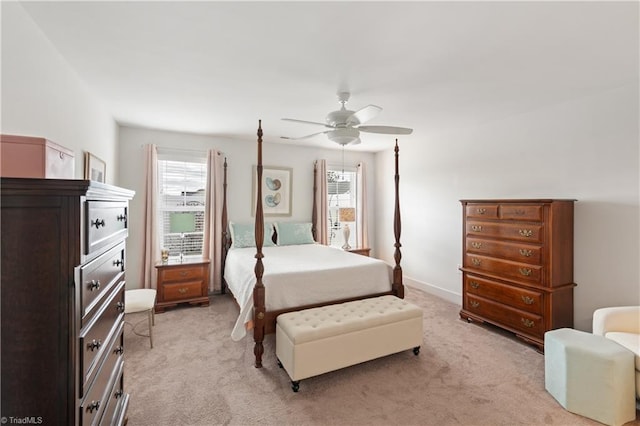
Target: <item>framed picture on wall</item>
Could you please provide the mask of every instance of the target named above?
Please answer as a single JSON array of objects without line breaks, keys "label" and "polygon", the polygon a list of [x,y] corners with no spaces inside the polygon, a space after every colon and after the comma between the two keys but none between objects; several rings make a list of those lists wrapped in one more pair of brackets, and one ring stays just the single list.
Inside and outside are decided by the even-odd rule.
[{"label": "framed picture on wall", "polygon": [[[262,180],[261,184],[262,192],[262,203],[264,216],[291,216],[292,212],[292,169],[280,167],[263,166]],[[255,217],[257,194],[257,167],[253,167],[252,213]]]},{"label": "framed picture on wall", "polygon": [[89,152],[85,152],[85,162],[84,179],[89,180],[105,183],[106,166],[105,162]]}]

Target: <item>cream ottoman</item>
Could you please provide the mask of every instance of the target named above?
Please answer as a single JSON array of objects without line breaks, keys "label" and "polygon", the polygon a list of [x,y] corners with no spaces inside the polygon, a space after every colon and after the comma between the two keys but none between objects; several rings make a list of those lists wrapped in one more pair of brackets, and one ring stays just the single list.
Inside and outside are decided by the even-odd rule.
[{"label": "cream ottoman", "polygon": [[622,346],[604,337],[572,329],[565,328],[545,332],[545,388],[565,409],[608,425],[617,426],[636,419],[634,374],[634,355]]},{"label": "cream ottoman", "polygon": [[418,307],[394,296],[383,296],[287,313],[278,316],[276,326],[276,353],[279,365],[285,369],[291,378],[293,391],[298,392],[300,380],[390,354],[413,348],[414,354],[418,355],[423,333],[422,320],[422,310]]}]

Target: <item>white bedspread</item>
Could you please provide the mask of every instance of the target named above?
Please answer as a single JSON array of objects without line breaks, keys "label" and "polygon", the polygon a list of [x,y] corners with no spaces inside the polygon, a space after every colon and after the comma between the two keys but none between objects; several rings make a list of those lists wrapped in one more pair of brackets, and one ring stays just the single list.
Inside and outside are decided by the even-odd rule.
[{"label": "white bedspread", "polygon": [[[391,289],[392,275],[392,268],[383,261],[318,244],[263,247],[265,302],[267,311],[275,310],[388,291]],[[239,340],[246,335],[245,324],[253,318],[253,289],[256,281],[254,269],[256,262],[256,248],[236,248],[229,251],[226,260],[224,276],[229,288],[240,306],[240,313],[231,335],[233,340]]]}]

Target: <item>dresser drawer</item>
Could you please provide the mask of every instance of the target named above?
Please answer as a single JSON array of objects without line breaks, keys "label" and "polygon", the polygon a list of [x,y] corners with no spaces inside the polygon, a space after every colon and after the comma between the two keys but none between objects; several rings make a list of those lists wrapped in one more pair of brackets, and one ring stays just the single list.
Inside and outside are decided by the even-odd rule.
[{"label": "dresser drawer", "polygon": [[542,266],[514,262],[507,260],[501,260],[489,257],[481,256],[468,253],[465,256],[464,266],[468,268],[484,271],[493,275],[498,275],[502,277],[533,284],[542,284],[543,270]]},{"label": "dresser drawer", "polygon": [[128,234],[127,219],[127,213],[128,205],[126,202],[108,201],[94,201],[90,200],[86,202],[85,231],[86,239],[85,254],[91,254],[104,247],[126,238]]},{"label": "dresser drawer", "polygon": [[188,266],[186,265],[182,267],[175,267],[165,268],[159,271],[162,276],[162,281],[191,281],[197,279],[203,279],[205,275],[205,267],[201,266],[195,267],[192,265]]},{"label": "dresser drawer", "polygon": [[471,294],[467,294],[465,300],[466,309],[470,312],[487,319],[488,320],[497,322],[501,326],[521,331],[524,333],[532,335],[536,337],[542,337],[544,333],[544,322],[541,316],[526,312],[486,299]]},{"label": "dresser drawer", "polygon": [[95,313],[103,297],[107,292],[111,285],[121,279],[124,274],[124,267],[125,249],[124,242],[90,262],[78,268],[79,272],[77,280],[80,284],[80,291],[82,326],[86,324]]},{"label": "dresser drawer", "polygon": [[123,322],[124,313],[124,291],[125,281],[121,281],[114,290],[99,311],[88,325],[81,330],[79,341],[80,360],[80,374],[82,387],[90,383],[100,366],[100,361],[104,354],[112,336]]},{"label": "dresser drawer", "polygon": [[121,424],[118,414],[122,411],[121,406],[124,402],[125,398],[129,395],[125,395],[123,387],[123,379],[122,375],[124,364],[124,362],[119,362],[116,367],[115,375],[116,379],[112,387],[107,400],[105,409],[102,417],[101,424],[108,425],[117,425]]},{"label": "dresser drawer", "polygon": [[500,204],[499,209],[499,219],[510,220],[531,221],[540,222],[543,220],[543,205],[518,204]]},{"label": "dresser drawer", "polygon": [[500,283],[476,276],[465,274],[464,280],[465,290],[468,294],[472,294],[523,310],[536,314],[543,315],[543,293],[517,287]]},{"label": "dresser drawer", "polygon": [[477,218],[498,219],[498,205],[492,204],[479,204],[471,203],[466,205],[465,209],[466,217],[471,218]]},{"label": "dresser drawer", "polygon": [[495,257],[503,258],[537,265],[541,264],[542,258],[542,249],[540,246],[506,242],[491,240],[485,240],[470,237],[466,239],[465,248],[468,253],[475,253]]},{"label": "dresser drawer", "polygon": [[203,296],[203,281],[188,281],[190,282],[174,283],[169,283],[163,284],[164,301],[178,301],[176,300],[186,299]]},{"label": "dresser drawer", "polygon": [[474,221],[467,221],[466,226],[466,235],[472,237],[488,237],[539,243],[543,242],[543,226],[534,224],[518,224],[498,223]]}]

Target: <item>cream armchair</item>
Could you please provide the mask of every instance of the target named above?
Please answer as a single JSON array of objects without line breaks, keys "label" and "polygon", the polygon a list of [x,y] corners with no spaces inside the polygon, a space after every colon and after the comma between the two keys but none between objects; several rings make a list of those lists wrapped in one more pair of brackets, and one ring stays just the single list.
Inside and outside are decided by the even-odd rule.
[{"label": "cream armchair", "polygon": [[597,309],[594,313],[593,318],[593,334],[603,336],[616,342],[631,351],[635,354],[635,370],[636,398],[640,400],[640,306],[627,306],[623,307],[613,307]]}]

